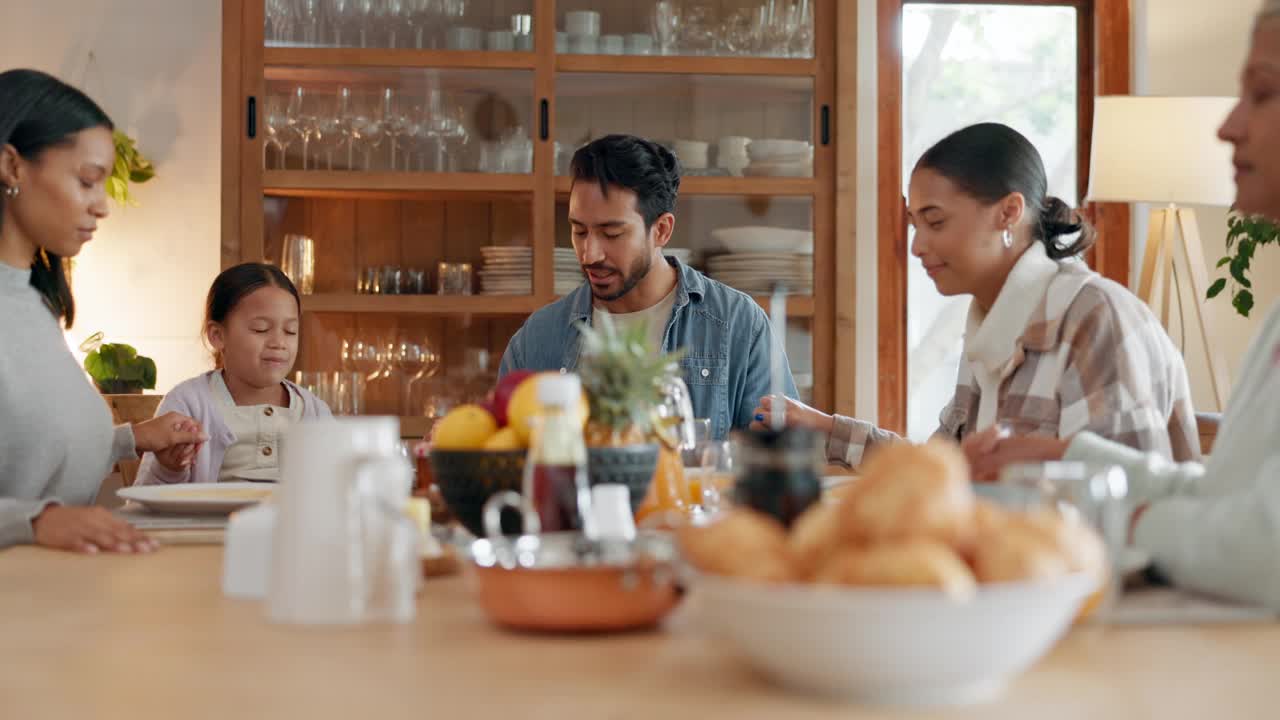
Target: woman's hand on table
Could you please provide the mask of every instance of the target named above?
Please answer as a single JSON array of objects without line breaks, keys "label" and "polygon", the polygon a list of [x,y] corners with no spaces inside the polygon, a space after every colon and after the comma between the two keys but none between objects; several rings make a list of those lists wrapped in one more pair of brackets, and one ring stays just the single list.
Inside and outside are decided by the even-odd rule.
[{"label": "woman's hand on table", "polygon": [[157,453],[179,446],[195,446],[191,453],[193,457],[200,444],[208,440],[208,436],[198,422],[187,416],[174,412],[170,412],[144,422],[134,424],[133,429],[136,449],[140,452],[150,452]]},{"label": "woman's hand on table", "polygon": [[145,553],[158,549],[158,544],[128,523],[116,517],[106,509],[98,507],[73,507],[50,505],[31,523],[36,544],[43,547],[92,554],[103,552],[132,553]]},{"label": "woman's hand on table", "polygon": [[[828,435],[833,431],[834,417],[791,398],[781,398],[786,402],[783,411],[785,415],[784,424],[788,427],[797,427],[813,430]],[[774,396],[766,396],[761,398],[758,405],[753,413],[754,421],[751,425],[752,429],[763,429],[770,426],[770,417],[773,411]]]},{"label": "woman's hand on table", "polygon": [[997,425],[969,436],[962,441],[961,446],[970,464],[972,478],[975,482],[988,483],[997,481],[1004,467],[1015,464],[1062,460],[1070,440],[1040,435],[1030,435],[1010,436],[1007,429]]}]

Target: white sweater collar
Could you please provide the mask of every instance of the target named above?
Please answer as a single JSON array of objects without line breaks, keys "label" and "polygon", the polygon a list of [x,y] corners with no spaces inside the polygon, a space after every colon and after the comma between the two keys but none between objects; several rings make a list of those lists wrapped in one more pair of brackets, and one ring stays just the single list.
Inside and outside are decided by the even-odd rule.
[{"label": "white sweater collar", "polygon": [[968,361],[993,374],[998,374],[1008,363],[1017,349],[1018,341],[1035,311],[1041,305],[1051,281],[1059,269],[1059,264],[1048,257],[1043,245],[1036,241],[1020,257],[1009,274],[990,311],[984,314],[975,301],[971,303],[965,334],[965,356]]}]

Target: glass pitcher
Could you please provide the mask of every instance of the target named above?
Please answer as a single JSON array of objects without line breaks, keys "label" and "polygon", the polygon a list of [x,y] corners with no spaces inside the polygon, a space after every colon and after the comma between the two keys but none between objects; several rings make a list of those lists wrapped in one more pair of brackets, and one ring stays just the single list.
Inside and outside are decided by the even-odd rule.
[{"label": "glass pitcher", "polygon": [[659,439],[659,455],[656,471],[648,492],[636,514],[638,521],[643,521],[646,517],[673,511],[686,512],[691,506],[699,504],[701,498],[694,498],[684,474],[682,451],[691,450],[696,446],[695,425],[689,389],[681,378],[672,376],[664,385],[664,399],[654,410],[654,427]]}]

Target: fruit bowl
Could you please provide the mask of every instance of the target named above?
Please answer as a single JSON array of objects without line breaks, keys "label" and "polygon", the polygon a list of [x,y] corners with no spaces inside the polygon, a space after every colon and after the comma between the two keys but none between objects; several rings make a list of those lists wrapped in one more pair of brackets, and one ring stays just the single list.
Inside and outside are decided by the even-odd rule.
[{"label": "fruit bowl", "polygon": [[781,585],[703,574],[695,582],[694,596],[704,623],[743,655],[750,664],[786,686],[806,692],[880,704],[936,705],[978,702],[995,697],[1007,683],[1046,654],[1069,627],[1079,608],[1096,586],[1095,578],[1080,572],[1049,581],[984,584],[971,599],[958,600],[932,589]]},{"label": "fruit bowl", "polygon": [[657,468],[659,449],[658,444],[648,444],[617,447],[596,447],[588,448],[588,481],[591,486],[608,483],[622,484],[629,488],[631,507],[633,513],[639,508],[647,493]]},{"label": "fruit bowl", "polygon": [[[436,450],[431,451],[430,458],[436,484],[451,512],[469,531],[478,537],[484,537],[483,508],[486,501],[494,494],[508,490],[521,492],[526,455],[525,450],[499,451],[469,450]],[[513,511],[509,517],[504,515],[503,532],[518,533],[520,528],[517,516]]]}]

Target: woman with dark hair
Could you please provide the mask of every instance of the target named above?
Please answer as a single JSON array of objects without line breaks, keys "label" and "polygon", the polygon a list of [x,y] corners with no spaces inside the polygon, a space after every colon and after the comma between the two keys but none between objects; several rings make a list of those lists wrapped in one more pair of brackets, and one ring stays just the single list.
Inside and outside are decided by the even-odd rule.
[{"label": "woman with dark hair", "polygon": [[[972,295],[956,394],[942,412],[939,434],[961,441],[986,428],[1067,438],[1086,429],[1106,438],[1174,460],[1196,460],[1200,454],[1187,374],[1182,358],[1148,308],[1123,287],[1096,274],[1077,258],[1094,243],[1094,230],[1059,199],[1047,196],[1047,177],[1039,153],[1026,138],[1007,126],[991,123],[967,127],[940,141],[921,157],[910,178],[908,216],[916,231],[912,247],[942,295]],[[856,419],[828,414],[788,400],[787,422],[829,433],[828,459],[854,467],[879,443],[899,440],[898,436]],[[772,409],[769,397],[756,410],[761,419]]]},{"label": "woman with dark hair", "polygon": [[78,254],[108,212],[105,184],[116,159],[110,119],[88,96],[48,75],[30,69],[0,73],[0,547],[26,542],[82,552],[151,550],[155,544],[134,528],[100,508],[76,507],[91,504],[114,462],[145,452],[186,446],[189,450],[206,439],[200,427],[188,418],[171,413],[143,423],[112,428],[110,412],[67,347],[61,328],[72,326],[75,308],[64,261]]},{"label": "woman with dark hair", "polygon": [[[1174,464],[1110,441],[1099,433],[1083,432],[1068,438],[1037,436],[991,437],[979,462],[994,469],[1010,463],[1061,459],[1122,466],[1126,471],[1129,485],[1130,527],[1133,544],[1149,554],[1156,569],[1176,585],[1280,609],[1280,469],[1280,304],[1275,305],[1245,355],[1207,466],[1196,462]],[[1280,0],[1268,0],[1259,14],[1242,78],[1241,99],[1218,134],[1234,146],[1237,193],[1236,209],[1280,222]]]},{"label": "woman with dark hair", "polygon": [[286,379],[297,356],[300,306],[298,290],[277,266],[259,263],[244,263],[221,272],[207,294],[204,335],[213,350],[215,369],[178,384],[166,396],[157,412],[178,412],[195,418],[208,432],[210,438],[192,458],[180,448],[147,455],[139,468],[138,484],[199,483],[240,480],[257,481],[279,481],[280,440],[291,424],[306,419],[331,417],[330,409],[321,399]]}]

